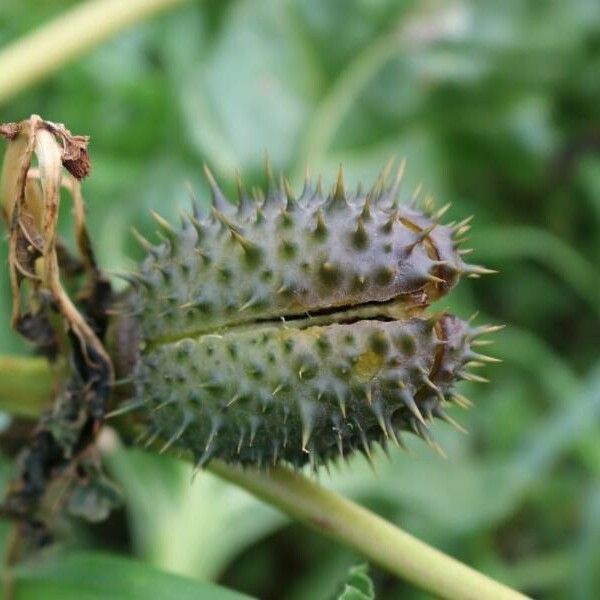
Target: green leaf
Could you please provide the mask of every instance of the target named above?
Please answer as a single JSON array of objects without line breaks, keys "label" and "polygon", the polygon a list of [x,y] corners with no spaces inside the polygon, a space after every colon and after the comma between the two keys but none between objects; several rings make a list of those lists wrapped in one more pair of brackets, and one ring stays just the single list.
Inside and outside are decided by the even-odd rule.
[{"label": "green leaf", "polygon": [[352,567],[349,569],[347,578],[343,585],[343,589],[337,597],[337,600],[374,600],[375,596],[374,587],[371,578],[369,577],[367,564],[361,564]]},{"label": "green leaf", "polygon": [[201,600],[249,600],[248,596],[207,583],[199,583],[178,576],[165,573],[139,562],[125,558],[94,553],[77,553],[43,566],[36,564],[18,567],[16,573],[16,589],[15,600],[36,600],[42,598],[46,600],[102,600],[109,598],[116,600],[145,600],[149,598],[156,600],[184,600],[188,599]]}]

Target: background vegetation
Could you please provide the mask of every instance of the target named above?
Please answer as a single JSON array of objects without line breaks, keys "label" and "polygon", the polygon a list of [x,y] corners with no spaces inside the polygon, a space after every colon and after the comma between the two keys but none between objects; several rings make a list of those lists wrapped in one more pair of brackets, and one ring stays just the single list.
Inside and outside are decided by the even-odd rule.
[{"label": "background vegetation", "polygon": [[[493,370],[491,385],[464,385],[463,391],[477,402],[475,410],[457,416],[471,433],[465,437],[438,425],[435,433],[449,457],[444,461],[417,440],[411,452],[377,457],[375,475],[360,457],[321,481],[362,502],[433,545],[537,598],[598,598],[600,594],[600,172],[600,4],[594,0],[517,0],[398,2],[387,0],[207,0],[189,3],[126,32],[15,97],[0,100],[0,121],[18,120],[34,112],[92,136],[93,175],[85,185],[90,223],[101,264],[110,269],[122,268],[141,255],[128,232],[131,224],[151,234],[150,207],[175,220],[179,209],[189,205],[188,180],[203,202],[207,197],[200,166],[205,159],[231,191],[236,167],[251,182],[260,183],[264,152],[299,185],[306,162],[330,182],[340,161],[350,182],[371,183],[389,156],[408,157],[406,194],[421,180],[440,206],[452,201],[451,219],[476,214],[472,238],[475,260],[501,271],[501,275],[464,283],[439,305],[466,317],[479,308],[480,321],[509,324],[495,339],[494,353],[506,362]],[[358,556],[294,524],[234,487],[202,472],[190,486],[188,464],[118,447],[107,454],[107,466],[124,491],[125,508],[100,526],[73,525],[72,544],[76,547],[132,555],[159,568],[199,580],[212,580],[264,599],[331,598]],[[6,45],[75,3],[62,0],[21,0],[0,3],[0,45]],[[9,327],[8,274],[0,277],[0,354],[28,352]],[[379,598],[424,598],[423,594],[372,568]],[[85,575],[85,564],[70,567]]]}]

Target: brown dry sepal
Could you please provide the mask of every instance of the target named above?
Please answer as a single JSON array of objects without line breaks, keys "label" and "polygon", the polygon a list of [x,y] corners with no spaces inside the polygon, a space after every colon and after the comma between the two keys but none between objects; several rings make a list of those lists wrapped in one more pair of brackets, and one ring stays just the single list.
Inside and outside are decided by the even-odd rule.
[{"label": "brown dry sepal", "polygon": [[0,134],[8,140],[11,141],[15,139],[19,135],[20,131],[20,125],[17,123],[5,123],[0,125]]},{"label": "brown dry sepal", "polygon": [[64,125],[45,121],[44,125],[51,131],[62,146],[62,164],[77,180],[81,180],[89,175],[91,168],[91,164],[88,150],[89,136],[77,135],[73,135]]}]

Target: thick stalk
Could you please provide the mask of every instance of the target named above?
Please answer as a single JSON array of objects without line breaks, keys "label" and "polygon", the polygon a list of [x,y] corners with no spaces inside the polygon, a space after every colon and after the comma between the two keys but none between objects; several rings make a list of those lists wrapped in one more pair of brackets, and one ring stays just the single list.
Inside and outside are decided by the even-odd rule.
[{"label": "thick stalk", "polygon": [[405,580],[410,582],[440,598],[459,600],[507,600],[520,598],[524,596],[428,545],[355,503],[327,489],[298,473],[284,467],[263,471],[233,467],[219,461],[212,461],[209,468],[215,474],[245,489],[262,500],[274,506],[295,519],[357,551],[369,560]]},{"label": "thick stalk", "polygon": [[[525,596],[482,574],[422,542],[364,508],[323,487],[299,473],[284,467],[279,467],[266,471],[233,467],[215,459],[208,468],[214,474],[240,487],[295,519],[355,550],[373,563],[439,597],[454,600],[484,599],[513,600],[525,598]],[[46,364],[34,358],[0,358],[0,409],[11,413],[16,407],[18,414],[33,416],[44,408],[41,400],[50,394],[50,372]],[[32,387],[33,376],[29,377],[27,373],[34,374],[39,381]],[[14,365],[18,365],[19,371],[14,371],[14,377],[7,377],[12,371]],[[11,394],[18,398],[19,402],[10,402]]]},{"label": "thick stalk", "polygon": [[15,416],[34,418],[38,417],[51,402],[52,384],[52,375],[45,358],[37,358],[10,356],[0,356],[0,410]]},{"label": "thick stalk", "polygon": [[0,103],[36,82],[50,75],[70,61],[131,25],[158,12],[185,2],[185,0],[90,0],[75,7],[48,24],[42,26],[20,39],[0,52]]}]

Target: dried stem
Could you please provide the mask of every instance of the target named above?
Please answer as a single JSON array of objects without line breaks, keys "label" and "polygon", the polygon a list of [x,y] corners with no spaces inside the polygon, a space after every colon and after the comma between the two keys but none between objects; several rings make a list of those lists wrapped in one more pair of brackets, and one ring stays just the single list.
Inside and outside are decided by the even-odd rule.
[{"label": "dried stem", "polygon": [[[22,289],[25,283],[32,285],[34,289],[43,288],[49,292],[58,312],[67,322],[72,332],[82,341],[84,349],[90,348],[112,369],[112,364],[103,345],[93,330],[77,309],[61,284],[57,251],[57,228],[63,165],[83,177],[89,170],[89,161],[87,153],[87,138],[83,136],[73,136],[64,126],[47,121],[36,115],[17,124],[11,124],[7,155],[9,168],[3,170],[0,185],[4,214],[10,233],[9,266],[13,299],[12,325],[18,329],[22,318]],[[34,200],[28,193],[28,183],[35,183],[27,179],[34,154],[38,159],[39,188]],[[82,235],[82,200],[76,193],[76,228],[79,242]],[[12,147],[18,147],[21,155],[15,157],[11,152]],[[2,131],[7,131],[4,124]]]}]

